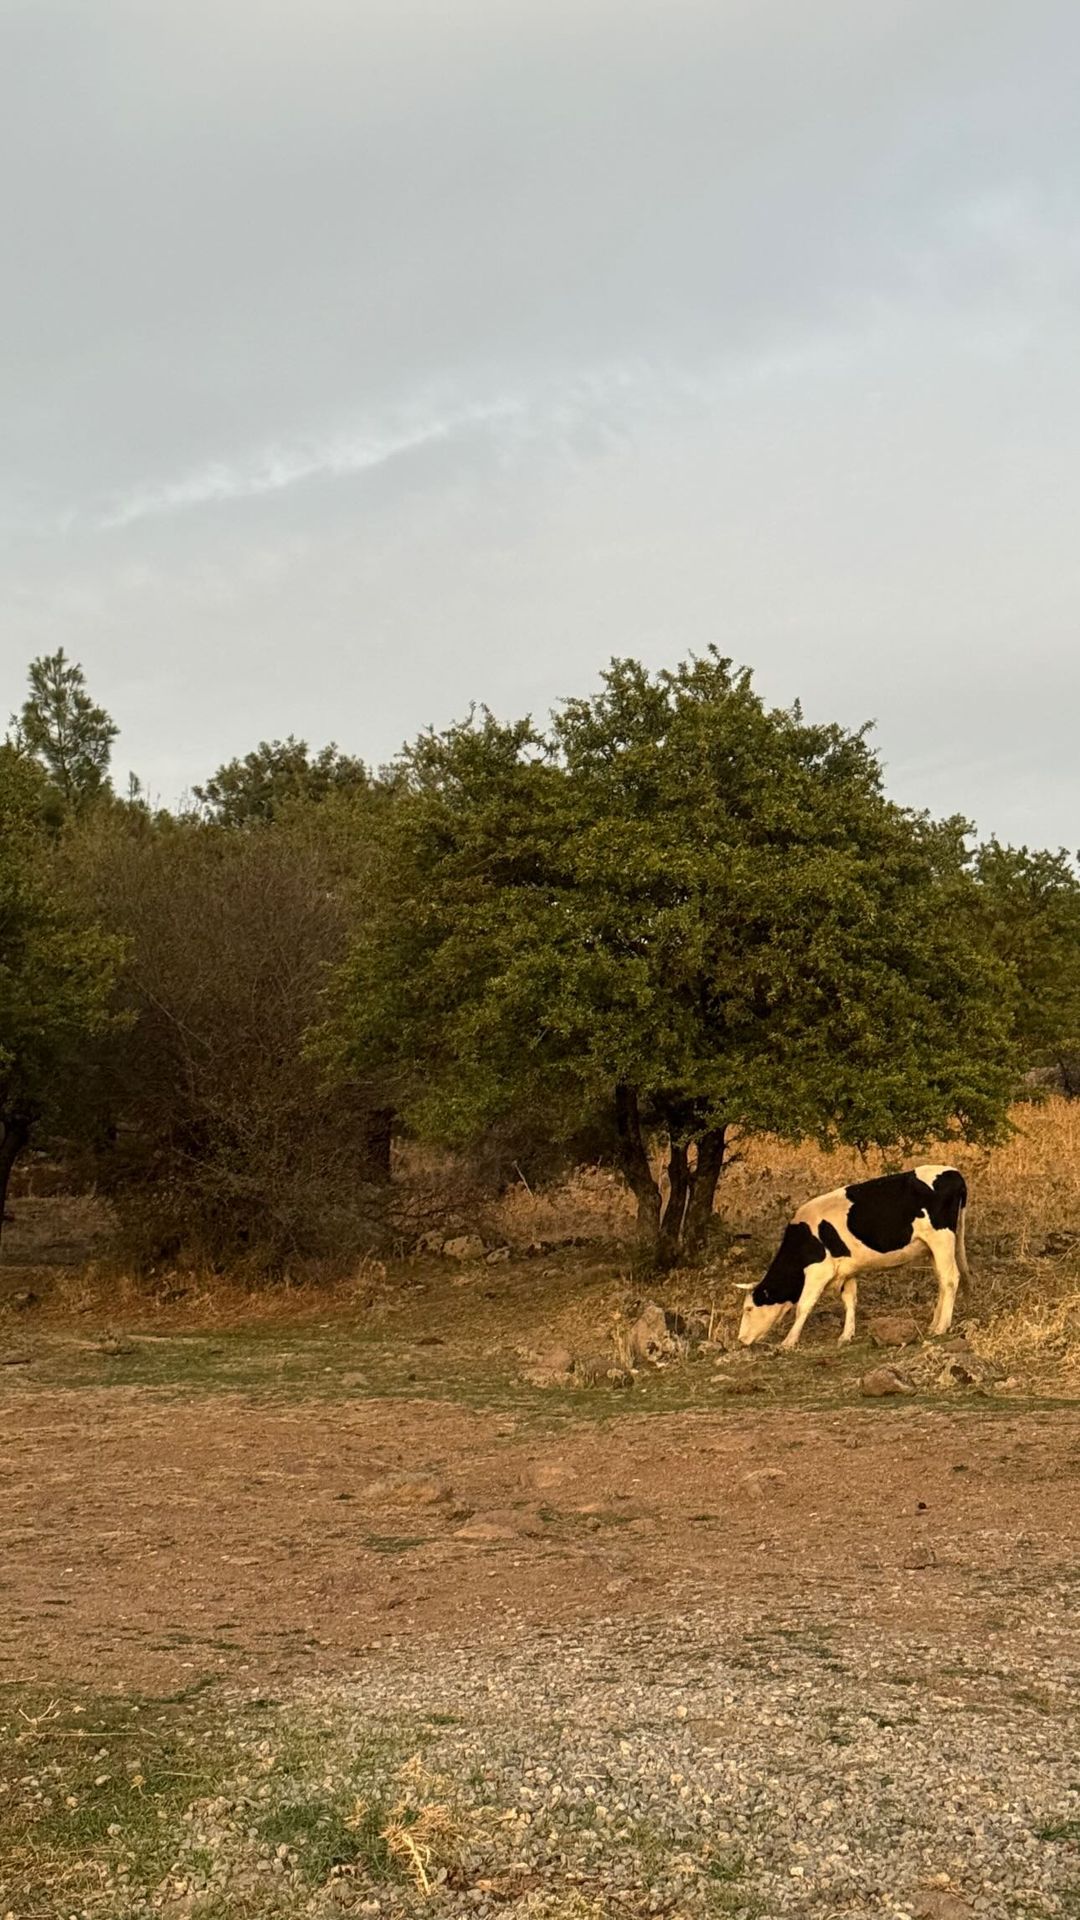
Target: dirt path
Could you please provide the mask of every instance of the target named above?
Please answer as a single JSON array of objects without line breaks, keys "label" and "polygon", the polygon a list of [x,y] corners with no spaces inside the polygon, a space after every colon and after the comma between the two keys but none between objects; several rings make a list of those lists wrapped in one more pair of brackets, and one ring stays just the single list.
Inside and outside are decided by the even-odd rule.
[{"label": "dirt path", "polygon": [[1062,1641],[1075,1629],[1080,1582],[1080,1416],[1067,1412],[740,1409],[576,1422],[549,1435],[512,1416],[435,1402],[257,1404],[240,1396],[166,1398],[142,1389],[21,1392],[0,1403],[0,1679],[66,1679],[102,1688],[165,1690],[209,1673],[237,1679],[343,1671],[361,1655],[433,1634],[457,1636],[617,1614],[626,1620],[696,1607],[751,1628],[756,1617],[873,1622],[896,1635],[961,1634],[990,1650],[997,1640]]}]

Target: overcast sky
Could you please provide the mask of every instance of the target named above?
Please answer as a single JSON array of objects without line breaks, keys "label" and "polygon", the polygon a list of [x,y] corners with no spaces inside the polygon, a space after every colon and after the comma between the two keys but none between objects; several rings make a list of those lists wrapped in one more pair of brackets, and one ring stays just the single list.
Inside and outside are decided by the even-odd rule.
[{"label": "overcast sky", "polygon": [[670,663],[712,641],[754,670],[767,697],[852,722],[874,717],[893,793],[1020,841],[1080,844],[1080,366],[1079,114],[1080,8],[1067,0],[297,0],[0,0],[0,259],[0,703],[18,704],[27,659],[63,644],[121,726],[116,773],[134,768],[169,805],[224,758],[288,731],[385,761],[404,738],[483,699],[507,716],[589,689],[612,652]]}]

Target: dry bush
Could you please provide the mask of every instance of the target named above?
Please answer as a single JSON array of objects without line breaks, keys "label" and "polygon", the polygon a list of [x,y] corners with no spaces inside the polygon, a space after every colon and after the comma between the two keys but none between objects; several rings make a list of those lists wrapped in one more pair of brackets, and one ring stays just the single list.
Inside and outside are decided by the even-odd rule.
[{"label": "dry bush", "polygon": [[253,1274],[288,1271],[296,1262],[373,1246],[382,1233],[382,1209],[373,1144],[380,1133],[376,1099],[361,1085],[327,1082],[305,1047],[308,1031],[319,1016],[329,971],[342,958],[348,934],[348,914],[313,843],[274,831],[229,834],[189,824],[149,836],[104,836],[85,850],[89,885],[108,925],[123,934],[128,952],[120,987],[127,1023],[101,1060],[101,1086],[113,1143],[97,1153],[94,1171],[117,1208],[120,1251],[134,1263],[245,1267]]},{"label": "dry bush", "polygon": [[606,1166],[583,1166],[570,1172],[558,1183],[536,1190],[521,1176],[499,1199],[485,1210],[485,1223],[491,1236],[518,1245],[540,1240],[549,1242],[591,1240],[620,1242],[632,1238],[634,1225],[634,1202],[619,1174]]}]

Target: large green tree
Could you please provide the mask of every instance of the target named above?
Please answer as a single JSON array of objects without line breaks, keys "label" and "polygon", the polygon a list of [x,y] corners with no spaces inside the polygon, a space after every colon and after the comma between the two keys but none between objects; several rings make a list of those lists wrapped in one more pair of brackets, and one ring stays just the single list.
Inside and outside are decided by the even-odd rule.
[{"label": "large green tree", "polygon": [[992,840],[978,852],[979,903],[988,940],[1016,978],[1015,1028],[1026,1067],[1052,1069],[1067,1093],[1080,1096],[1080,874],[1067,852],[1011,847]]},{"label": "large green tree", "polygon": [[105,710],[93,702],[87,690],[82,666],[68,660],[62,648],[54,654],[37,658],[29,666],[29,692],[15,723],[22,746],[44,766],[65,810],[77,813],[107,789],[112,745],[119,731]]},{"label": "large green tree", "polygon": [[62,1118],[82,1068],[87,1042],[109,1024],[109,994],[120,955],[120,945],[85,917],[64,893],[55,849],[45,830],[46,775],[29,755],[10,743],[0,746],[0,1216],[12,1169],[39,1123]]},{"label": "large green tree", "polygon": [[[606,1119],[637,1202],[640,1236],[666,1262],[702,1245],[732,1128],[869,1146],[957,1134],[990,1139],[1001,1127],[1013,1081],[1008,970],[996,961],[966,909],[971,889],[963,822],[934,823],[888,803],[866,735],[765,707],[745,673],[715,654],[654,676],[632,661],[613,662],[595,699],[568,701],[543,735],[527,722],[504,727],[487,715],[418,742],[406,756],[383,850],[388,882],[364,919],[341,981],[338,1041],[346,1056],[393,1088],[395,1103],[418,1133],[463,1145],[522,1123],[567,1138]],[[667,1180],[657,1180],[657,1146],[666,1152]]]}]

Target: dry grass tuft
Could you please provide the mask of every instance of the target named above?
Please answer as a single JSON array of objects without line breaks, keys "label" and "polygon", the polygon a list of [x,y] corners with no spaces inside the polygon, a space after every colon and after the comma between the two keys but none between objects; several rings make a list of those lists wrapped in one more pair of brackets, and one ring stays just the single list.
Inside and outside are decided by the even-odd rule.
[{"label": "dry grass tuft", "polygon": [[466,1836],[460,1822],[445,1804],[426,1803],[416,1811],[403,1802],[393,1813],[382,1834],[391,1858],[403,1865],[410,1874],[420,1892],[426,1896],[431,1892],[433,1879],[442,1871],[457,1865]]},{"label": "dry grass tuft", "polygon": [[1080,1384],[1080,1292],[1074,1291],[1057,1300],[1043,1300],[1027,1296],[1020,1306],[994,1313],[985,1324],[967,1323],[964,1329],[976,1354],[1000,1365],[1028,1367],[1052,1366],[1066,1384]]}]

